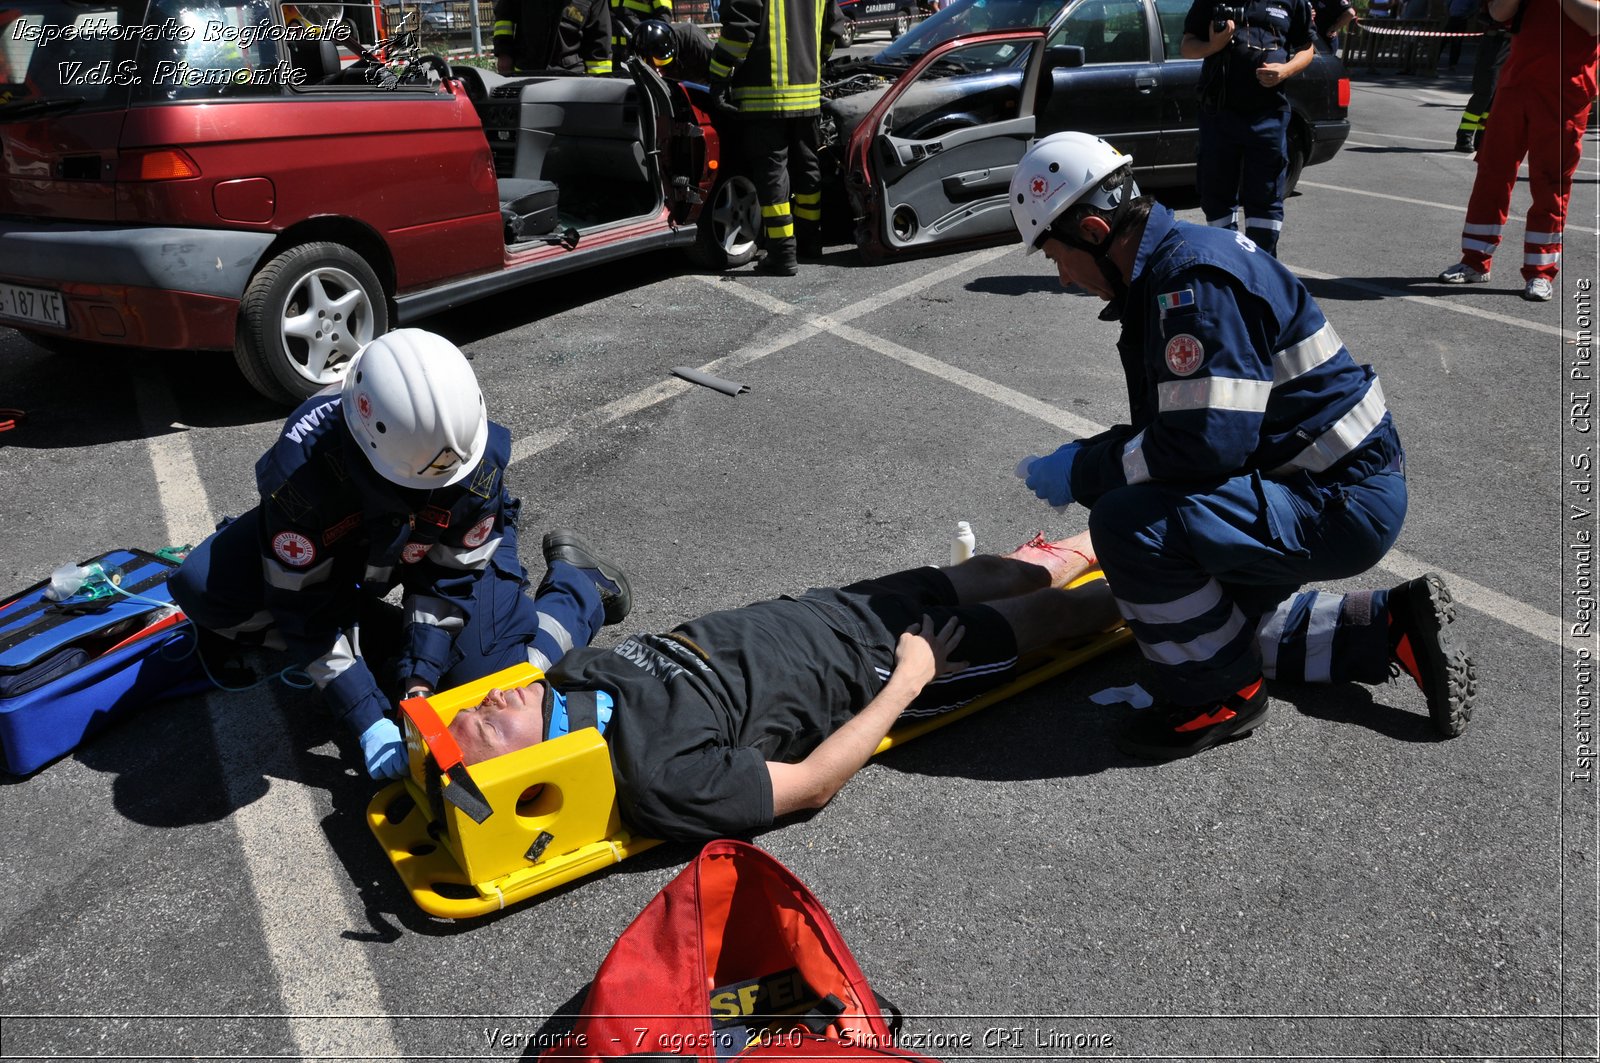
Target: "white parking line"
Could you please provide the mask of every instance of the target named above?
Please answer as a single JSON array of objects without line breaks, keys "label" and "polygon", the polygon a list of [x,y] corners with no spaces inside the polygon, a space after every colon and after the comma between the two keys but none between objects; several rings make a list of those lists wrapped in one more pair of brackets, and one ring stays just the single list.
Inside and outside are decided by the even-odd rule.
[{"label": "white parking line", "polygon": [[[1423,200],[1350,188],[1345,186],[1308,181],[1302,178],[1298,183],[1298,188],[1311,188],[1392,201],[1417,206],[1446,210],[1465,217],[1465,203],[1455,204]],[[1565,227],[1567,231],[1579,232],[1591,235],[1600,235],[1600,230],[1572,224],[1570,219]],[[1526,219],[1522,216],[1513,216],[1508,218],[1507,227],[1525,225]]]},{"label": "white parking line", "polygon": [[[387,1018],[380,993],[363,944],[340,938],[341,931],[358,925],[343,899],[351,894],[349,879],[336,874],[309,790],[293,780],[297,770],[278,702],[266,687],[243,693],[212,693],[204,699],[229,797],[266,948],[295,1047],[301,1057],[402,1057]],[[215,524],[186,429],[175,431],[171,394],[140,377],[136,382],[136,401],[165,519],[167,543],[200,543]],[[253,780],[266,779],[268,791],[257,797]],[[358,1021],[326,1021],[346,1015],[363,1017]]]},{"label": "white parking line", "polygon": [[[807,318],[813,325],[864,348],[934,376],[1082,438],[1105,430],[1101,425],[987,379],[858,328],[841,323],[846,319],[860,316],[856,309],[870,303],[885,305],[893,301],[885,294],[834,314]],[[1391,550],[1377,567],[1407,581],[1432,570],[1445,577],[1457,602],[1555,645],[1563,645],[1561,619],[1455,573],[1428,564],[1403,551]],[[1562,331],[1549,326],[1431,299],[1404,295],[1379,286],[1350,281],[1291,266],[1295,273],[1352,284],[1387,296],[1414,299],[1429,306],[1468,313],[1539,332],[1562,336]],[[767,307],[782,301],[739,284],[725,286],[710,278],[704,278],[727,293]],[[938,271],[950,277],[1005,254],[1008,249],[962,257],[960,267]],[[928,286],[931,274],[891,290],[908,294]],[[782,302],[785,314],[799,314],[798,307]]]},{"label": "white parking line", "polygon": [[[967,272],[1010,252],[1013,248],[997,248],[963,256],[954,263],[823,317],[808,317],[798,327],[747,346],[698,367],[701,371],[720,376],[811,338],[832,327],[868,313]],[[596,428],[694,389],[698,386],[674,377],[572,419],[568,425],[544,430],[521,438],[513,443],[509,463],[521,462],[568,439],[577,432]],[[751,303],[776,316],[801,316],[802,309],[729,277],[698,275],[691,278]]]}]

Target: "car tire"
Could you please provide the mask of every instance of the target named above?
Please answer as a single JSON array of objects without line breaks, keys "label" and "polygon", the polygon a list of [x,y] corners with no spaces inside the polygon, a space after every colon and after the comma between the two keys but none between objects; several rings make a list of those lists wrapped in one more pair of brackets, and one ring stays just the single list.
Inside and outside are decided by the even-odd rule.
[{"label": "car tire", "polygon": [[911,12],[909,8],[901,8],[896,13],[890,28],[891,40],[896,40],[902,36],[909,30],[911,23]]},{"label": "car tire", "polygon": [[1287,137],[1288,162],[1284,190],[1284,198],[1294,194],[1300,177],[1310,153],[1309,136],[1302,125],[1297,121],[1292,124]]},{"label": "car tire", "polygon": [[283,251],[259,270],[251,280],[241,300],[235,346],[236,361],[252,388],[277,401],[293,404],[342,379],[344,369],[362,345],[389,330],[388,300],[376,273],[356,251],[335,242],[311,242]]},{"label": "car tire", "polygon": [[760,209],[756,188],[749,178],[735,174],[718,183],[701,212],[696,241],[689,249],[690,258],[702,267],[722,271],[746,264],[755,256],[760,230]]},{"label": "car tire", "polygon": [[856,27],[853,20],[847,20],[846,25],[840,37],[838,47],[850,47],[854,45],[856,37]]}]

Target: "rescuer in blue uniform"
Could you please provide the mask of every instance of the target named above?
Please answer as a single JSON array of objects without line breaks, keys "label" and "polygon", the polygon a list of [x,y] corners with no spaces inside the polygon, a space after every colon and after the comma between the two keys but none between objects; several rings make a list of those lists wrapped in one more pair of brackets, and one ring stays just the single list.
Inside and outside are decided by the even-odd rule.
[{"label": "rescuer in blue uniform", "polygon": [[1379,681],[1395,666],[1418,681],[1440,732],[1459,734],[1470,714],[1474,682],[1470,657],[1450,643],[1450,593],[1435,574],[1366,595],[1293,597],[1303,582],[1354,577],[1380,560],[1398,536],[1407,506],[1403,451],[1375,371],[1356,362],[1301,282],[1242,234],[1177,222],[1169,210],[1138,194],[1128,158],[1097,137],[1068,131],[1045,138],[1024,155],[1010,187],[1013,216],[1029,250],[1043,250],[1056,265],[1063,284],[1084,288],[1110,303],[1102,317],[1123,322],[1118,347],[1129,390],[1131,422],[1025,462],[1017,470],[1038,497],[1058,508],[1077,500],[1089,507],[1093,543],[1118,606],[1156,672],[1161,703],[1142,715],[1121,740],[1124,751],[1160,758],[1184,756],[1255,729],[1268,710],[1264,674],[1290,679]]},{"label": "rescuer in blue uniform", "polygon": [[508,429],[489,421],[470,363],[450,341],[421,330],[403,328],[370,342],[353,360],[341,388],[313,395],[290,416],[277,441],[255,466],[261,504],[224,526],[193,551],[169,583],[174,599],[198,627],[241,643],[286,649],[302,662],[334,712],[359,739],[367,769],[374,778],[397,778],[407,764],[403,743],[378,680],[361,655],[353,629],[364,597],[380,598],[397,585],[404,587],[402,647],[393,669],[394,690],[413,696],[456,685],[523,661],[548,670],[568,649],[586,644],[601,625],[621,621],[632,603],[627,578],[571,532],[552,531],[543,542],[548,569],[534,599],[524,593],[529,580],[518,556],[516,523],[520,505],[504,484],[511,446]]},{"label": "rescuer in blue uniform", "polygon": [[[1287,183],[1289,106],[1283,83],[1310,64],[1315,55],[1313,18],[1308,0],[1241,0],[1242,22],[1237,23],[1216,10],[1218,0],[1194,0],[1185,20],[1180,52],[1184,59],[1202,59],[1197,182],[1203,211],[1209,225],[1242,230],[1266,253],[1276,255]],[[1244,215],[1242,227],[1236,215],[1241,209]]]}]

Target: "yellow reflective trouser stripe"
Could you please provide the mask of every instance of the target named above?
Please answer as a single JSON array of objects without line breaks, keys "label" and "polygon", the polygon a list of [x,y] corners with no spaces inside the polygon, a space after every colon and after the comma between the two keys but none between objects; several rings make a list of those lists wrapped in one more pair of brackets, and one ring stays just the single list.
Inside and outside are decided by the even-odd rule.
[{"label": "yellow reflective trouser stripe", "polygon": [[815,192],[794,194],[793,217],[806,221],[821,221],[821,192]]},{"label": "yellow reflective trouser stripe", "polygon": [[612,74],[613,66],[611,60],[602,60],[600,61],[585,61],[584,67],[587,74],[594,75]]},{"label": "yellow reflective trouser stripe", "polygon": [[514,36],[515,30],[515,23],[509,20],[498,20],[494,23],[493,32],[493,36],[499,37],[500,36],[510,37]]},{"label": "yellow reflective trouser stripe", "polygon": [[765,234],[770,238],[785,238],[794,236],[794,228],[788,204],[773,205],[762,204],[761,211],[764,221]]}]

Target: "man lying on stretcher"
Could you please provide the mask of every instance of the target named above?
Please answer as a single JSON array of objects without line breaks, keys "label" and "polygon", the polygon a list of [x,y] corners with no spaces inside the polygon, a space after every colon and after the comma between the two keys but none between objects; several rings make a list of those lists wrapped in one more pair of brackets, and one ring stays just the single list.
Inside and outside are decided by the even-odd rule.
[{"label": "man lying on stretcher", "polygon": [[662,635],[634,635],[611,649],[575,648],[548,671],[548,682],[489,694],[480,706],[458,713],[448,726],[468,765],[568,733],[567,695],[595,691],[596,717],[609,746],[623,818],[634,831],[662,839],[695,839],[761,830],[786,813],[823,806],[868,759],[901,716],[929,716],[954,709],[1015,677],[1018,656],[1106,628],[1119,618],[1102,581],[1060,590],[1093,566],[1089,534],[1053,543],[1037,539],[1004,556],[980,555],[954,567],[918,568],[836,589],[819,589],[703,616]]}]

